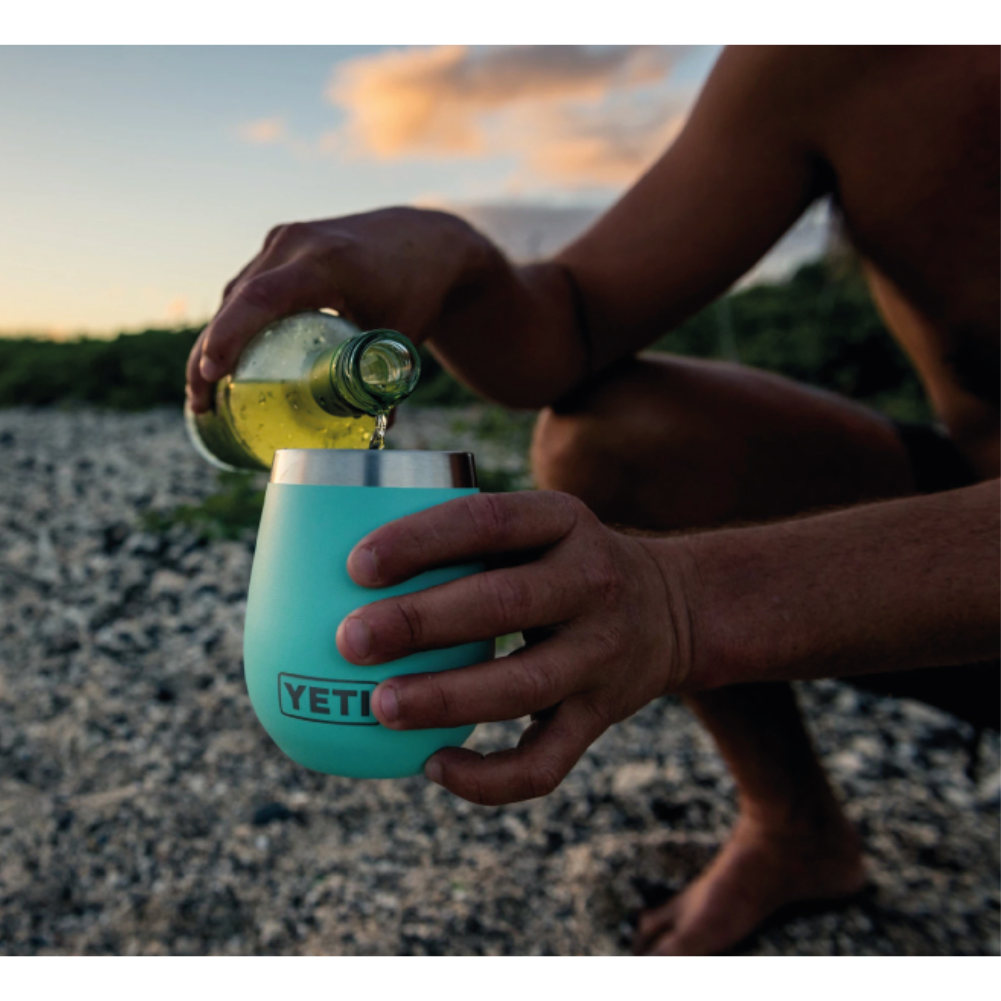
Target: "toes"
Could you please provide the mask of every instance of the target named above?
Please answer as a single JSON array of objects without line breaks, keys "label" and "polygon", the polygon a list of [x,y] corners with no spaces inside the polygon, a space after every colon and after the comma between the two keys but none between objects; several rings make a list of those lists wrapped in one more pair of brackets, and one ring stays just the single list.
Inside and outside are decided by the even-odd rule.
[{"label": "toes", "polygon": [[649,954],[648,948],[653,941],[659,941],[667,933],[673,929],[679,909],[679,897],[676,896],[660,907],[655,909],[645,911],[640,915],[633,943],[634,954]]},{"label": "toes", "polygon": [[657,939],[652,946],[643,953],[643,955],[650,956],[675,956],[686,955],[686,953],[678,950],[676,946],[679,936],[667,934]]},{"label": "toes", "polygon": [[652,956],[704,956],[710,954],[704,941],[700,942],[697,936],[686,935],[680,932],[675,932],[660,936],[646,952],[645,955]]}]

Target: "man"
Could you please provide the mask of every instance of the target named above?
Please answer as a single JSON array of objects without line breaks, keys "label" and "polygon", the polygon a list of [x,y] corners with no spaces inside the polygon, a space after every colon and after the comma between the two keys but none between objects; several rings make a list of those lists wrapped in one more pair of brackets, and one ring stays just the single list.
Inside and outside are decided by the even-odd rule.
[{"label": "man", "polygon": [[[380,721],[399,729],[535,716],[517,748],[484,757],[458,748],[438,753],[427,765],[428,777],[468,800],[497,804],[549,793],[603,730],[665,692],[683,693],[714,736],[736,779],[742,813],[730,841],[704,875],[674,900],[641,918],[637,948],[658,953],[711,953],[735,944],[778,907],[799,900],[851,896],[865,881],[859,845],[811,748],[786,680],[880,674],[874,686],[928,699],[979,723],[997,724],[998,657],[999,595],[999,49],[729,49],[721,56],[682,134],[664,155],[587,233],[551,260],[515,269],[483,236],[448,214],[399,209],[275,229],[261,252],[227,288],[222,307],[193,350],[188,391],[196,410],[208,406],[208,385],[230,370],[243,345],[267,321],[302,308],[335,307],[365,326],[392,326],[431,346],[447,367],[480,394],[510,406],[543,408],[532,451],[540,492],[464,499],[381,528],[354,548],[348,570],[361,585],[386,586],[440,563],[501,555],[486,574],[360,609],[339,625],[338,648],[352,663],[377,664],[419,650],[523,630],[529,646],[505,660],[429,677],[405,677],[382,683],[372,701]],[[948,435],[902,428],[855,403],[740,366],[634,353],[724,292],[764,254],[816,198],[833,197],[887,323],[913,360]]]}]

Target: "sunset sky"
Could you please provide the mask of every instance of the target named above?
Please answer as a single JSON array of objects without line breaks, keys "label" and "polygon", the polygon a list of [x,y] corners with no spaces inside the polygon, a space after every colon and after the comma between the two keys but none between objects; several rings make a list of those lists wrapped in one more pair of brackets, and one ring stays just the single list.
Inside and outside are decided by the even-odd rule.
[{"label": "sunset sky", "polygon": [[[214,312],[222,286],[255,253],[269,228],[281,222],[345,214],[396,203],[435,205],[462,211],[516,255],[546,253],[574,235],[672,141],[719,51],[714,47],[631,46],[403,47],[344,47],[0,48],[0,332],[95,333],[204,320]],[[774,260],[815,254],[822,237],[822,219],[811,217]]]}]

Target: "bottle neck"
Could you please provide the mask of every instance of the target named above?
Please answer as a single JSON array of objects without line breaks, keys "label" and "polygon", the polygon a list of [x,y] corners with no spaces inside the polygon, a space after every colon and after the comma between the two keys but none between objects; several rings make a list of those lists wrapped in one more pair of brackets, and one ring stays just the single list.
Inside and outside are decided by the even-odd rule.
[{"label": "bottle neck", "polygon": [[312,365],[309,378],[312,394],[321,408],[332,415],[356,417],[386,413],[411,393],[419,377],[420,363],[416,350],[406,337],[394,331],[381,329],[359,334],[322,353]]}]

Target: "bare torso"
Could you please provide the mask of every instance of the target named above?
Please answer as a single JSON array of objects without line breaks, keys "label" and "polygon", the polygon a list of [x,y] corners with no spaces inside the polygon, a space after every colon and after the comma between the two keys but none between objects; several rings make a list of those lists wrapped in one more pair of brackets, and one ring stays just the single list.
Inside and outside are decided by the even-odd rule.
[{"label": "bare torso", "polygon": [[843,210],[847,234],[864,259],[873,295],[890,328],[911,357],[944,424],[983,478],[999,475],[999,371],[1001,367],[999,207],[999,48],[895,49],[880,60],[862,54],[856,80],[841,72],[841,82],[848,85],[823,121],[819,143],[835,175],[836,196]]}]

